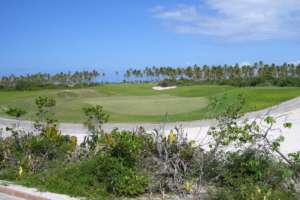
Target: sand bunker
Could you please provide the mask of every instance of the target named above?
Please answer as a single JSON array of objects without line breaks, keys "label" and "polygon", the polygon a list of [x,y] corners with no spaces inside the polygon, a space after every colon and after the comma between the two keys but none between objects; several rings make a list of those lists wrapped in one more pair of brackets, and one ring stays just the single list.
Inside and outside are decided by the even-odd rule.
[{"label": "sand bunker", "polygon": [[162,90],[166,90],[173,89],[177,88],[177,86],[163,87],[159,86],[155,86],[151,88],[154,90],[160,90],[158,91]]}]

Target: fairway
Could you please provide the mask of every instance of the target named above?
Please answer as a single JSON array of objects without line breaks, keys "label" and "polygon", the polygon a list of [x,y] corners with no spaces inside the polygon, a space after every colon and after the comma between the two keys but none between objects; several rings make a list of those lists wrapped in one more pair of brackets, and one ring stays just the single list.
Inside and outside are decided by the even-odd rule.
[{"label": "fairway", "polygon": [[[102,105],[105,111],[110,114],[110,122],[149,122],[176,121],[185,121],[202,119],[215,117],[228,103],[233,102],[239,94],[245,95],[246,99],[245,112],[261,109],[278,104],[278,103],[300,96],[300,88],[263,87],[243,88],[239,88],[227,86],[201,85],[179,87],[175,89],[162,91],[156,91],[151,88],[156,84],[106,84],[100,86],[82,89],[70,89],[27,91],[4,91],[0,92],[0,116],[4,117],[8,117],[4,111],[9,107],[19,107],[24,109],[28,112],[23,119],[34,120],[35,114],[34,98],[43,95],[55,97],[57,104],[54,111],[58,119],[62,122],[83,122],[84,118],[82,108],[91,105]],[[222,104],[213,109],[210,105],[210,98],[215,97],[221,98]]]},{"label": "fairway", "polygon": [[101,105],[108,111],[112,113],[118,114],[129,115],[141,115],[145,114],[150,115],[154,115],[175,114],[188,113],[198,109],[201,109],[207,106],[208,102],[208,99],[201,97],[179,97],[167,95],[159,95],[155,96],[147,96],[146,98],[141,96],[136,96],[118,97],[120,98],[113,97],[95,98],[91,98],[85,102],[94,105]]}]

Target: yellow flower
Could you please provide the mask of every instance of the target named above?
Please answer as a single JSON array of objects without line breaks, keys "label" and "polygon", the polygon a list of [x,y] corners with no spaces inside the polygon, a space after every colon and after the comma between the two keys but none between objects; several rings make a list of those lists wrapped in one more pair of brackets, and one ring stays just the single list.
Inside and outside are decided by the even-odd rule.
[{"label": "yellow flower", "polygon": [[169,144],[173,144],[174,140],[175,142],[176,134],[174,134],[173,130],[171,130],[169,136],[168,135],[168,140]]},{"label": "yellow flower", "polygon": [[21,177],[23,173],[23,169],[22,166],[19,166],[19,172],[18,173],[20,177]]},{"label": "yellow flower", "polygon": [[74,151],[76,149],[77,141],[77,137],[73,136],[70,137],[70,142],[72,150]]},{"label": "yellow flower", "polygon": [[261,192],[261,190],[259,186],[256,186],[256,190],[259,195]]},{"label": "yellow flower", "polygon": [[186,192],[190,192],[192,189],[192,183],[188,181],[187,180],[184,184],[184,189]]},{"label": "yellow flower", "polygon": [[107,144],[108,144],[113,147],[115,146],[115,142],[111,134],[106,134],[105,137]]}]

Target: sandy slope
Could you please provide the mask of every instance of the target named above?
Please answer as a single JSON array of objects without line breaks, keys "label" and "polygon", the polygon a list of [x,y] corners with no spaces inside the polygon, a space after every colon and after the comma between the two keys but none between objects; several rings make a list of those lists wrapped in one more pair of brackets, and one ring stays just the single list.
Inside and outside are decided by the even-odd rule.
[{"label": "sandy slope", "polygon": [[[266,109],[246,114],[245,118],[251,119],[255,119],[260,120],[266,116],[269,115],[276,117],[278,122],[276,126],[272,132],[271,137],[275,137],[281,134],[285,136],[286,140],[284,142],[282,146],[282,151],[286,153],[297,151],[300,151],[300,97],[290,100],[273,107]],[[197,141],[203,144],[207,143],[209,139],[206,134],[207,130],[212,126],[216,124],[216,120],[197,120],[199,121],[168,123],[111,123],[105,124],[104,128],[106,131],[110,131],[115,128],[118,128],[122,130],[133,130],[140,126],[144,127],[147,131],[151,131],[154,129],[162,129],[167,132],[175,127],[182,127],[187,134],[189,138]],[[80,142],[87,134],[87,130],[83,125],[79,124],[65,123],[60,124],[60,129],[63,134],[69,135],[73,135],[77,137]],[[0,127],[11,126],[17,122],[16,120],[0,118]],[[19,121],[19,126],[27,130],[33,130],[33,126],[32,122],[28,121]],[[283,129],[282,124],[285,122],[289,122],[293,123],[293,127],[290,129]]]}]

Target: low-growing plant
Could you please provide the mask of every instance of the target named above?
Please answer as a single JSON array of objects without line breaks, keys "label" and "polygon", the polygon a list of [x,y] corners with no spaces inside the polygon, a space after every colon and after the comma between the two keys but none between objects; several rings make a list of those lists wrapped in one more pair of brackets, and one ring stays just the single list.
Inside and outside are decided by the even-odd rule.
[{"label": "low-growing plant", "polygon": [[253,182],[249,182],[245,179],[241,178],[239,181],[235,181],[237,185],[230,187],[225,187],[213,192],[210,197],[213,200],[282,200],[294,200],[298,199],[294,190],[288,190],[285,188],[273,188],[268,185],[264,185],[257,183]]},{"label": "low-growing plant", "polygon": [[143,166],[150,172],[152,180],[151,185],[149,189],[153,192],[159,192],[163,193],[168,192],[174,192],[181,195],[185,193],[189,192],[191,180],[192,179],[190,171],[192,165],[192,161],[195,157],[197,150],[195,146],[193,141],[188,141],[187,136],[184,134],[182,129],[177,129],[176,127],[175,132],[172,129],[169,134],[165,137],[163,130],[156,130],[151,147],[152,147],[151,155],[145,158],[144,160]]},{"label": "low-growing plant", "polygon": [[[284,138],[281,136],[271,140],[268,136],[273,127],[276,122],[275,118],[268,116],[262,121],[267,128],[262,128],[255,120],[250,122],[246,120],[241,123],[241,114],[240,114],[244,100],[241,98],[240,103],[231,105],[218,117],[219,122],[217,126],[212,128],[208,133],[213,139],[213,143],[210,144],[211,149],[209,153],[218,170],[214,177],[210,177],[217,188],[214,191],[213,199],[237,199],[241,200],[256,199],[279,199],[285,196],[285,199],[296,199],[293,179],[298,177],[298,172],[293,169],[293,162],[280,152],[280,145]],[[285,123],[284,128],[292,127],[290,123]]]},{"label": "low-growing plant", "polygon": [[45,169],[46,169],[50,162],[53,161],[59,160],[63,162],[72,151],[74,151],[73,145],[69,136],[62,136],[58,130],[53,127],[44,130],[50,135],[44,134],[37,135],[31,134],[25,134],[23,135],[15,134],[11,136],[4,139],[0,140],[1,156],[1,165],[6,167],[6,169],[10,168],[15,170],[15,179],[21,176],[25,173],[36,173]]},{"label": "low-growing plant", "polygon": [[86,119],[84,122],[84,124],[88,129],[90,133],[90,134],[87,138],[86,136],[83,146],[89,145],[88,146],[89,150],[93,152],[95,151],[99,141],[104,133],[103,128],[102,130],[102,125],[108,121],[109,117],[107,113],[103,111],[103,107],[98,105],[96,106],[92,106],[84,108],[83,109]]},{"label": "low-growing plant", "polygon": [[99,181],[96,175],[97,171],[96,170],[99,163],[97,159],[91,159],[83,161],[65,164],[57,164],[51,168],[40,173],[29,176],[25,176],[20,182],[28,186],[33,187],[37,187],[42,190],[46,190],[52,192],[60,193],[78,197],[85,197],[92,200],[100,200],[109,199],[109,194],[106,189],[107,187],[105,183]]},{"label": "low-growing plant", "polygon": [[135,133],[136,132],[124,131],[120,131],[116,129],[109,134],[105,134],[105,135],[99,143],[105,145],[105,152],[114,157],[119,158],[123,160],[124,165],[131,167],[135,167],[140,161],[140,160],[149,149],[147,149],[148,141],[149,143],[150,138],[144,135]]},{"label": "low-growing plant", "polygon": [[118,195],[133,196],[144,193],[148,185],[148,181],[147,176],[143,175],[138,169],[137,167],[132,167],[126,166],[126,161],[124,162],[125,159],[121,157],[115,157],[111,155],[101,154],[98,159],[98,164],[96,170],[96,175],[99,181],[105,183],[108,191]]},{"label": "low-growing plant", "polygon": [[20,108],[15,108],[11,107],[7,109],[5,113],[10,116],[14,117],[18,119],[22,116],[26,114],[27,112],[24,110]]},{"label": "low-growing plant", "polygon": [[[74,152],[74,143],[69,136],[63,136],[59,130],[53,114],[50,110],[55,104],[55,100],[47,97],[37,97],[36,102],[38,110],[36,115],[37,119],[35,123],[35,127],[38,132],[34,133],[19,129],[18,127],[7,127],[8,136],[0,139],[1,157],[1,164],[3,171],[0,173],[0,177],[10,175],[10,179],[19,179],[27,173],[34,174],[40,171],[47,169],[49,164],[53,161],[64,161],[70,153]],[[18,109],[12,109],[11,113],[18,117],[22,112]]]},{"label": "low-growing plant", "polygon": [[46,96],[40,96],[36,98],[35,103],[37,108],[36,117],[34,125],[35,129],[39,132],[41,132],[48,127],[56,124],[57,121],[53,112],[52,109],[56,104],[56,100],[54,98]]}]

